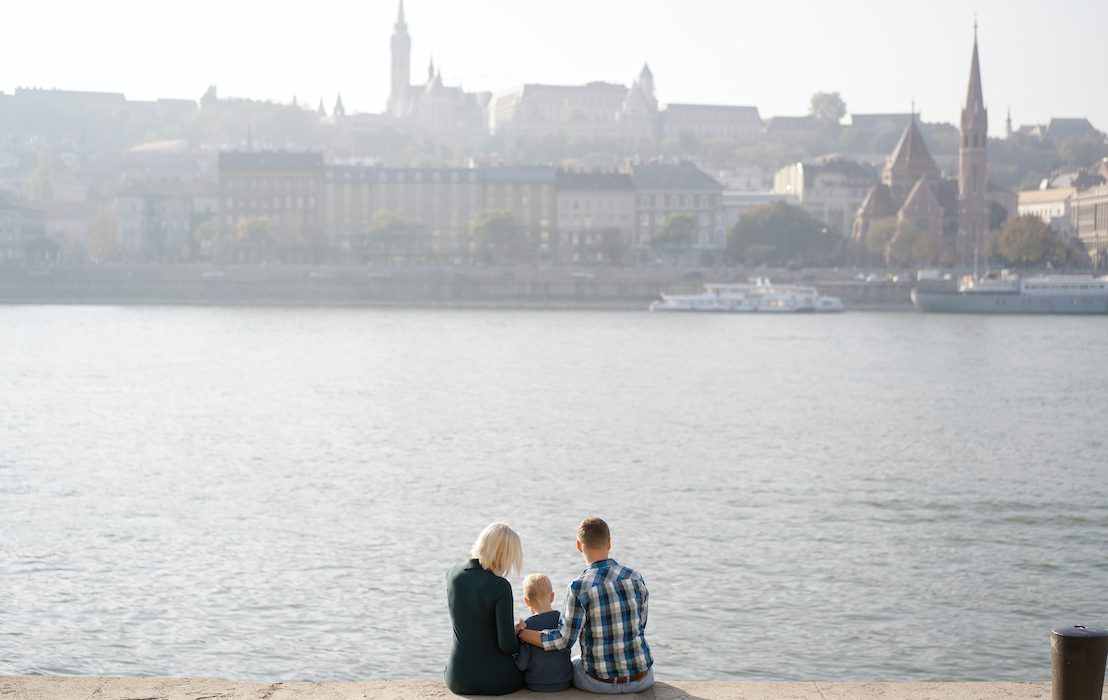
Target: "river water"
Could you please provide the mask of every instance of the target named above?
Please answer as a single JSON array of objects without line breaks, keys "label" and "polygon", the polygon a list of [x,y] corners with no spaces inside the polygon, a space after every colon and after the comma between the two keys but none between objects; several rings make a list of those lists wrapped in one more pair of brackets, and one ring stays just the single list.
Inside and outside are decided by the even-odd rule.
[{"label": "river water", "polygon": [[648,634],[660,678],[736,679],[1041,680],[1049,679],[1049,630],[1060,624],[1108,625],[1108,376],[1103,367],[1108,319],[855,313],[832,316],[692,316],[621,312],[99,307],[0,307],[0,673],[198,675],[250,679],[438,678],[451,640],[443,577],[490,520],[508,520],[523,536],[526,571],[546,571],[560,588],[583,568],[572,539],[580,517],[600,513],[613,527],[613,557],[643,572],[652,593]]}]

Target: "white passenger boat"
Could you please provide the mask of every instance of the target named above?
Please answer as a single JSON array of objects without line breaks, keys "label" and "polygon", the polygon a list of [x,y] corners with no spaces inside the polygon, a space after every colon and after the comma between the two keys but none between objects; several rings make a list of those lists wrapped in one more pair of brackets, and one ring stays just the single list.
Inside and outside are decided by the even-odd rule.
[{"label": "white passenger boat", "polygon": [[837,312],[845,310],[840,298],[820,294],[814,287],[805,286],[773,284],[768,278],[759,278],[750,283],[742,284],[706,284],[704,292],[696,294],[662,294],[660,301],[652,302],[650,311],[665,311],[743,313],[755,312],[768,313]]},{"label": "white passenger boat", "polygon": [[1091,275],[1046,275],[1024,278],[1006,271],[992,272],[981,278],[966,275],[956,290],[929,289],[921,287],[912,290],[912,299],[918,310],[931,312],[975,313],[1108,314],[1108,277],[1095,277]]}]

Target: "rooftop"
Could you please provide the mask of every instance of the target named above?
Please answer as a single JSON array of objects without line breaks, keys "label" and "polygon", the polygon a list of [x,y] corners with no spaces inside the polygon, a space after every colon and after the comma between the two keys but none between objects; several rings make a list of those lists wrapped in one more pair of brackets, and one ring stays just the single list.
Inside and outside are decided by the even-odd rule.
[{"label": "rooftop", "polygon": [[630,191],[634,189],[634,183],[630,174],[618,172],[611,172],[579,171],[559,169],[556,176],[558,188],[568,190],[623,190]]},{"label": "rooftop", "polygon": [[717,189],[722,190],[722,184],[691,163],[686,162],[678,164],[641,164],[633,166],[631,175],[636,187],[650,189]]},{"label": "rooftop", "polygon": [[219,170],[224,171],[311,171],[323,169],[323,157],[322,153],[304,152],[250,152],[233,151],[220,153],[219,158]]}]

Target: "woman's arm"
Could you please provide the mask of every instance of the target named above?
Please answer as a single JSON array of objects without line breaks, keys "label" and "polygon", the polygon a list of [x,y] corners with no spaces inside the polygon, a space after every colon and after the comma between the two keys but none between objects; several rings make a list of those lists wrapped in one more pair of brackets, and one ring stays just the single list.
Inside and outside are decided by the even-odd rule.
[{"label": "woman's arm", "polygon": [[513,613],[512,585],[502,578],[503,583],[499,589],[494,605],[495,613],[495,620],[498,646],[501,652],[511,655],[518,653],[519,649],[519,641],[517,637]]}]

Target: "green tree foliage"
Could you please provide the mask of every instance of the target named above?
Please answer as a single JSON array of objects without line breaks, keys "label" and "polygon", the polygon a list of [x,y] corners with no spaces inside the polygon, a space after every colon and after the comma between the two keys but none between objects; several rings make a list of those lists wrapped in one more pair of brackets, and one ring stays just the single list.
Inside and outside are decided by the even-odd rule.
[{"label": "green tree foliage", "polygon": [[698,225],[697,217],[693,214],[685,213],[670,213],[663,221],[660,231],[651,239],[651,246],[657,249],[669,251],[673,256],[673,266],[677,265],[682,253],[686,250],[695,242]]},{"label": "green tree foliage", "polygon": [[822,123],[830,125],[838,124],[848,111],[845,103],[838,92],[817,92],[811,97],[809,109],[809,113]]},{"label": "green tree foliage", "polygon": [[775,202],[750,210],[729,232],[727,240],[727,259],[733,263],[743,262],[749,265],[764,263],[782,265],[792,262],[808,263],[821,261],[828,253],[836,233],[829,231],[824,224],[810,215],[801,207],[781,202]]},{"label": "green tree foliage", "polygon": [[889,244],[897,232],[898,220],[894,217],[887,217],[873,222],[865,233],[864,244],[867,253],[872,260],[883,260]]},{"label": "green tree foliage", "polygon": [[888,265],[906,266],[912,264],[932,264],[938,259],[939,251],[939,239],[936,233],[923,233],[909,221],[899,221],[895,227],[895,232],[887,244],[885,250],[885,260]]},{"label": "green tree foliage", "polygon": [[517,223],[511,211],[495,209],[482,209],[476,215],[471,224],[471,233],[475,241],[479,259],[486,264],[501,264],[527,261],[532,259],[537,251],[536,247],[522,226]]},{"label": "green tree foliage", "polygon": [[383,259],[389,264],[397,257],[411,257],[417,253],[422,254],[427,251],[419,250],[423,243],[422,229],[394,212],[386,210],[377,213],[357,245],[370,255]]},{"label": "green tree foliage", "polygon": [[1082,137],[1066,139],[1058,146],[1058,154],[1067,167],[1078,167],[1091,165],[1103,158],[1108,156],[1108,144],[1104,133],[1097,131],[1090,131]]},{"label": "green tree foliage", "polygon": [[225,256],[230,242],[230,237],[226,227],[218,216],[213,216],[200,223],[192,233],[198,249],[197,253],[201,257],[211,260],[219,259]]},{"label": "green tree foliage", "polygon": [[266,249],[272,246],[274,242],[271,223],[267,217],[252,217],[241,220],[235,229],[235,241],[240,247],[258,250]]},{"label": "green tree foliage", "polygon": [[1026,215],[1008,220],[999,231],[995,232],[990,238],[990,251],[1009,265],[1017,267],[1035,267],[1047,264],[1054,266],[1061,265],[1083,265],[1088,262],[1083,246],[1065,238],[1057,233],[1046,223],[1037,217]]}]

